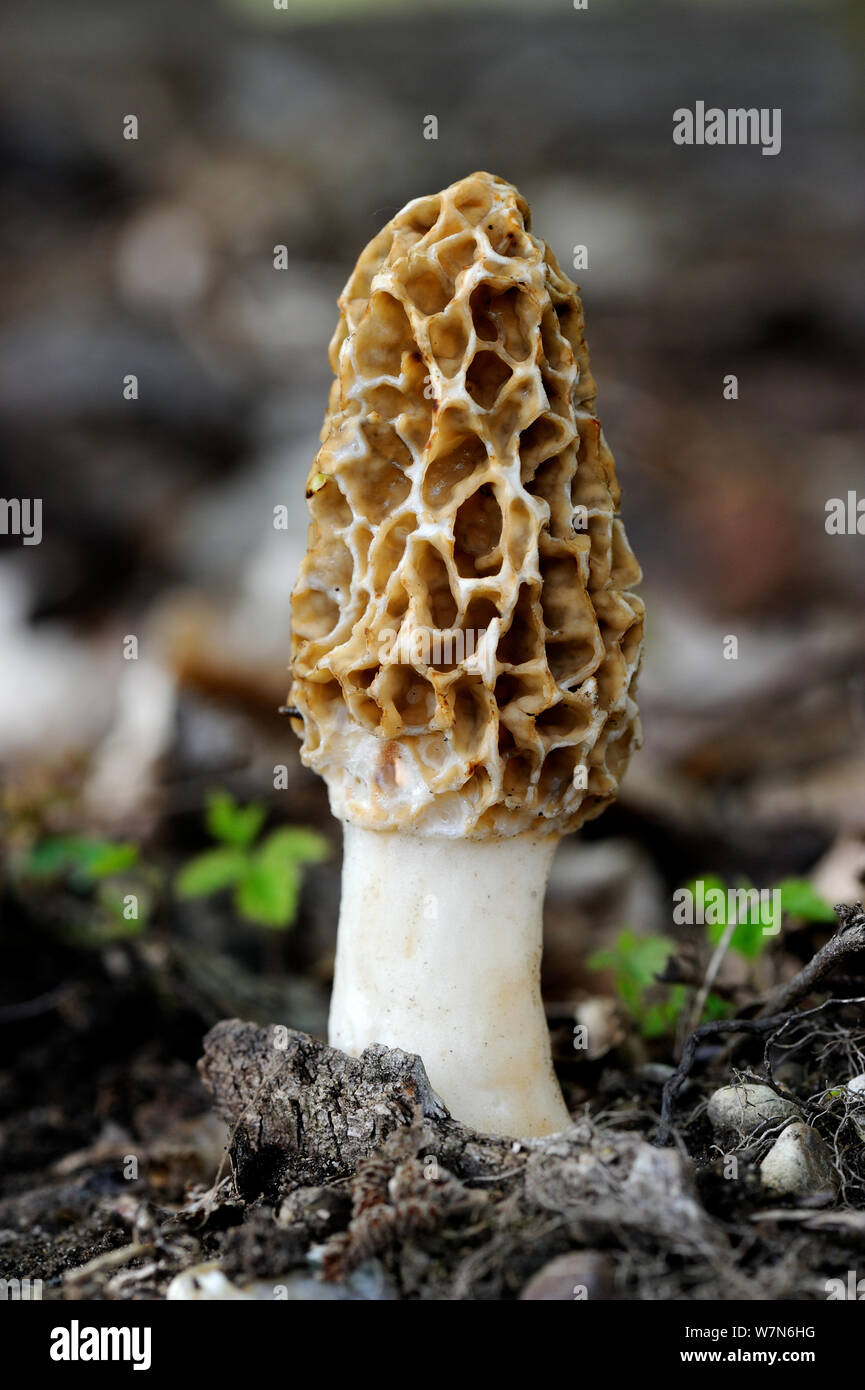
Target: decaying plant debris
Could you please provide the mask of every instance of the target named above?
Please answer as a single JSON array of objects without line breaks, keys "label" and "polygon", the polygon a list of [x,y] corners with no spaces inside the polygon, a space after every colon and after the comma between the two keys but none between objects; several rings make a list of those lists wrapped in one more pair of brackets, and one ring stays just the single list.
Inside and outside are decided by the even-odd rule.
[{"label": "decaying plant debris", "polygon": [[[726,1021],[744,1040],[734,1065],[720,1049],[706,1057],[706,1026],[687,1047],[678,1073],[654,1067],[604,1076],[596,1097],[563,1135],[520,1141],[478,1134],[452,1119],[430,1086],[420,1058],[374,1045],[356,1060],[299,1031],[232,1020],[218,1023],[205,1037],[198,1077],[177,1063],[170,1083],[158,1066],[139,1065],[139,1125],[151,1124],[151,1140],[135,1144],[141,1175],[130,1183],[122,1175],[131,1140],[122,1133],[54,1162],[38,1182],[0,1200],[0,1253],[4,1272],[38,1267],[46,1297],[73,1299],[185,1298],[500,1299],[504,1298],[825,1299],[826,1282],[854,1265],[865,1238],[865,1093],[834,1082],[865,1070],[865,1006],[850,974],[822,1005],[763,1019]],[[781,1202],[761,1187],[759,1166],[790,1116],[747,1125],[747,1132],[718,1137],[707,1122],[706,1098],[721,1081],[766,1089],[785,1100],[824,1146],[834,1172],[832,1189]],[[671,1146],[657,1144],[663,1076],[678,1087]],[[838,935],[856,947],[864,917],[859,909],[840,909]],[[830,954],[854,973],[859,959],[835,947]],[[707,1065],[699,1078],[692,1069],[696,1055]]]},{"label": "decaying plant debris", "polygon": [[627,1249],[658,1241],[695,1266],[724,1247],[699,1206],[679,1155],[652,1147],[639,1137],[581,1122],[565,1135],[521,1142],[477,1134],[451,1118],[430,1088],[420,1060],[398,1051],[372,1046],[357,1060],[293,1031],[275,1047],[274,1032],[233,1021],[218,1025],[208,1036],[201,1072],[213,1091],[217,1112],[231,1124],[231,1158],[237,1190],[249,1201],[271,1204],[279,1222],[301,1245],[309,1239],[307,1212],[335,1187],[343,1196],[342,1210],[331,1208],[331,1231],[319,1231],[322,1278],[336,1282],[372,1256],[380,1257],[403,1295],[459,1297],[513,1295],[546,1260],[576,1246],[587,1247],[619,1227]]}]

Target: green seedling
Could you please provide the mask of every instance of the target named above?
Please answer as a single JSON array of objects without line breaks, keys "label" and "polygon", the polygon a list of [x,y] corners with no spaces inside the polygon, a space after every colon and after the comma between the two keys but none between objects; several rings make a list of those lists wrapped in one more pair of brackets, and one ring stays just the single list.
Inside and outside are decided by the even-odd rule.
[{"label": "green seedling", "polygon": [[[657,978],[675,947],[672,941],[661,935],[638,935],[630,929],[623,929],[611,949],[597,952],[587,962],[591,970],[611,970],[616,992],[638,1025],[644,1038],[654,1038],[673,1034],[687,1004],[688,994],[686,986],[678,984],[669,985],[667,998],[658,1002],[649,996],[660,984]],[[731,921],[727,885],[715,874],[691,881],[687,886],[695,902],[712,905],[711,920],[704,923],[707,942],[713,948],[718,945]],[[805,879],[790,877],[777,884],[782,912],[806,921],[834,922],[835,913]],[[736,921],[728,948],[750,963],[757,959],[772,936],[767,934],[759,901],[755,900]],[[716,994],[707,995],[701,1023],[728,1016],[732,1010],[731,1004]]]},{"label": "green seedling", "polygon": [[266,813],[265,808],[255,803],[240,807],[227,792],[214,792],[207,798],[205,823],[216,845],[191,859],[176,878],[175,891],[182,900],[206,897],[231,888],[238,917],[269,930],[284,931],[292,925],[296,916],[304,865],[324,860],[329,855],[329,846],[322,836],[308,829],[283,826],[258,841]]},{"label": "green seedling", "polygon": [[[612,972],[616,992],[638,1025],[643,1037],[650,1039],[672,1034],[687,1005],[687,987],[681,983],[669,986],[666,998],[659,1000],[650,997],[659,987],[658,976],[675,950],[674,942],[661,935],[641,936],[626,927],[619,934],[612,949],[595,952],[587,962],[589,969]],[[718,995],[709,994],[702,1021],[723,1017],[730,1007]]]},{"label": "green seedling", "polygon": [[85,833],[45,837],[29,848],[16,854],[11,861],[11,876],[22,888],[59,890],[75,897],[91,899],[93,911],[79,921],[73,912],[71,920],[56,923],[56,930],[73,945],[98,948],[117,940],[138,935],[147,923],[158,886],[158,874],[140,863],[140,848],[132,842],[116,842]]}]

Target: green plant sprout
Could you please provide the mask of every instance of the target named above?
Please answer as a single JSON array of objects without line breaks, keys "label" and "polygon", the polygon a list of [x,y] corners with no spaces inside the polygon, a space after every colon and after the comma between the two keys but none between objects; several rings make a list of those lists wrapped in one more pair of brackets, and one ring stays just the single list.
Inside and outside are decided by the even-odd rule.
[{"label": "green plant sprout", "polygon": [[[595,952],[587,962],[588,968],[598,971],[612,971],[615,991],[639,1027],[642,1036],[649,1040],[671,1034],[686,1006],[688,989],[682,984],[672,984],[665,999],[657,1001],[650,998],[650,992],[658,988],[658,976],[675,950],[675,943],[661,935],[639,935],[629,928],[625,928],[619,934],[612,948]],[[722,1017],[729,1007],[718,995],[709,994],[702,1021]]]},{"label": "green plant sprout", "polygon": [[[718,875],[706,875],[688,882],[686,887],[696,901],[705,903],[708,898],[712,903],[712,920],[705,923],[706,938],[713,947],[717,946],[731,922],[726,883]],[[753,961],[760,955],[769,939],[765,933],[761,907],[759,903],[747,909],[737,921],[729,945],[730,949],[747,961]],[[743,880],[740,887],[746,891],[751,887],[747,880]]]},{"label": "green plant sprout", "polygon": [[141,865],[139,846],[130,842],[117,842],[86,834],[70,834],[44,837],[32,846],[13,856],[10,867],[13,878],[21,887],[59,888],[77,897],[92,898],[96,911],[88,919],[63,923],[60,931],[73,945],[99,947],[120,939],[138,935],[147,923],[153,899],[158,888],[156,871]]},{"label": "green plant sprout", "polygon": [[[770,891],[772,896],[778,892],[782,913],[812,922],[830,922],[834,920],[832,908],[818,895],[806,879],[792,877],[783,880]],[[708,875],[690,881],[687,888],[695,900],[713,903],[713,920],[706,923],[707,938],[713,947],[718,944],[731,921],[729,914],[728,886],[718,875]],[[763,952],[772,935],[764,930],[766,925],[757,894],[736,924],[728,947],[750,962],[754,960]],[[745,892],[753,891],[753,886],[745,878],[738,886]]]},{"label": "green plant sprout", "polygon": [[217,845],[190,859],[175,880],[175,891],[182,900],[204,897],[232,888],[235,910],[242,919],[270,930],[283,931],[292,925],[296,916],[304,864],[322,862],[329,855],[329,847],[325,839],[315,832],[304,828],[281,827],[257,842],[266,814],[265,808],[255,802],[241,807],[228,792],[219,791],[209,794],[206,803],[205,825]]},{"label": "green plant sprout", "polygon": [[139,861],[139,847],[132,843],[118,843],[87,835],[47,836],[16,858],[14,867],[17,876],[34,881],[49,882],[64,881],[73,889],[85,891],[91,889],[98,881],[126,871]]},{"label": "green plant sprout", "polygon": [[800,918],[806,921],[831,923],[835,923],[835,913],[833,907],[817,894],[807,879],[788,877],[778,885],[781,893],[782,910],[791,916]]},{"label": "green plant sprout", "polygon": [[[656,1002],[649,996],[663,984],[657,978],[675,949],[675,942],[662,935],[639,935],[629,928],[624,928],[611,948],[595,952],[586,963],[591,970],[612,972],[615,991],[637,1024],[643,1037],[653,1039],[674,1033],[687,1004],[688,990],[684,984],[672,984],[664,1001]],[[782,911],[790,916],[817,923],[834,921],[834,912],[805,879],[790,877],[777,884]],[[749,907],[735,926],[728,947],[750,963],[757,959],[772,937],[765,932],[760,905]],[[695,900],[704,899],[714,890],[720,890],[714,900],[713,921],[705,923],[706,940],[713,947],[717,946],[729,924],[726,883],[715,874],[691,881],[687,886]],[[731,1012],[731,1005],[717,994],[708,993],[699,1022],[706,1022],[723,1017]]]}]

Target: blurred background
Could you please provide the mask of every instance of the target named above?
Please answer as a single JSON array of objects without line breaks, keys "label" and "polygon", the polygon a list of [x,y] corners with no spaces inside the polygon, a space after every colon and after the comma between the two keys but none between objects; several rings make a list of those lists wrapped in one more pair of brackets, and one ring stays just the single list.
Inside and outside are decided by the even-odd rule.
[{"label": "blurred background", "polygon": [[[865,536],[826,534],[826,501],[864,492],[865,11],[850,3],[612,3],[447,3],[443,0],[127,0],[123,3],[4,5],[0,129],[5,192],[0,209],[0,461],[3,497],[43,499],[42,544],[0,536],[0,757],[3,825],[0,1152],[14,1181],[78,1145],[146,1136],[202,1107],[192,1067],[205,1027],[228,1014],[324,1030],[337,912],[340,839],[321,782],[303,769],[286,718],[289,599],[307,528],[304,487],[325,408],[336,298],[362,247],[404,203],[481,167],[515,181],[533,209],[534,227],[569,270],[576,244],[589,248],[581,283],[602,422],[616,457],[629,536],[644,569],[649,622],[640,698],[646,738],[615,807],[560,849],[548,900],[545,994],[567,1034],[575,1006],[602,1009],[613,978],[586,965],[629,927],[639,940],[671,932],[671,891],[699,873],[768,887],[795,874],[830,901],[860,897],[865,866]],[[782,109],[782,151],[674,146],[671,113],[696,102]],[[259,860],[241,883],[224,849]],[[738,400],[723,398],[727,375],[738,376]],[[426,116],[438,117],[438,139],[423,138]],[[287,891],[264,872],[279,859]]]}]

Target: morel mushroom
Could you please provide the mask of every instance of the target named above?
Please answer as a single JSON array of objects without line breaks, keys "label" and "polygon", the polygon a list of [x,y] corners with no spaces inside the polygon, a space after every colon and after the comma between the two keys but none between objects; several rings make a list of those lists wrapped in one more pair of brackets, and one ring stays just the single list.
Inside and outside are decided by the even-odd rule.
[{"label": "morel mushroom", "polygon": [[329,354],[336,378],[307,490],[312,519],[308,548],[293,597],[292,695],[304,762],[326,778],[333,811],[345,824],[344,870],[329,1042],[353,1055],[374,1041],[420,1054],[433,1085],[456,1117],[482,1131],[525,1137],[554,1132],[570,1122],[554,1073],[539,983],[542,907],[548,869],[558,839],[609,805],[640,734],[634,687],[642,646],[643,604],[630,591],[641,576],[618,515],[619,486],[597,414],[577,287],[563,274],[547,246],[531,234],[529,209],[513,185],[480,172],[406,206],[364,250],[339,302],[342,315]]}]

